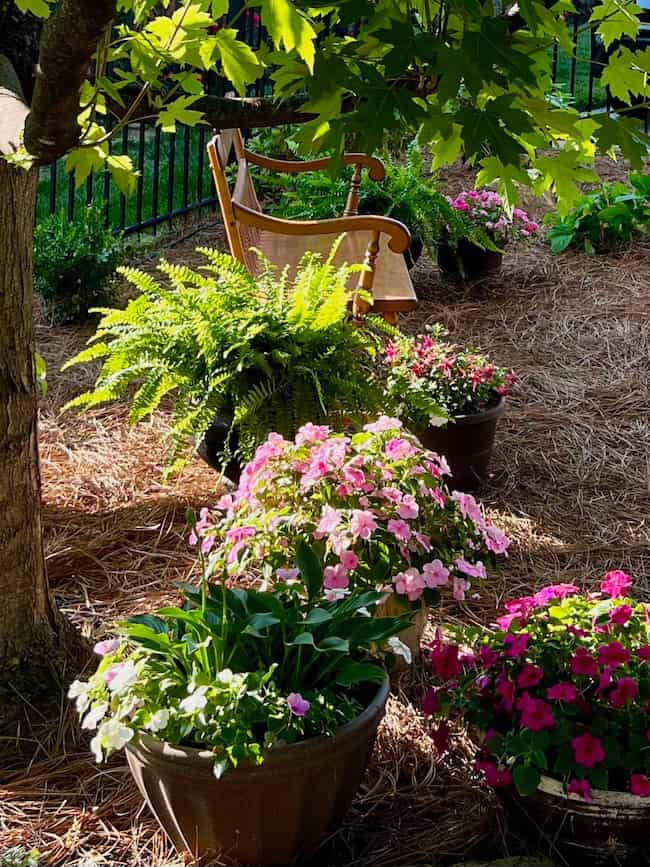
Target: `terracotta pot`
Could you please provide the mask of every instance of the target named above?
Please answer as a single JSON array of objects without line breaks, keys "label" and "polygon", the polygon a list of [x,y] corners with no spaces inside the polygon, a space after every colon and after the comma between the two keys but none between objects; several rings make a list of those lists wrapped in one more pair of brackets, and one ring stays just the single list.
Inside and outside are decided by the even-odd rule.
[{"label": "terracotta pot", "polygon": [[447,459],[453,476],[449,482],[450,488],[465,491],[474,490],[486,476],[492,453],[498,420],[504,414],[506,407],[505,399],[501,397],[496,405],[476,414],[460,416],[444,427],[430,427],[424,431],[416,432],[421,442],[426,448],[444,455]]},{"label": "terracotta pot", "polygon": [[456,282],[476,281],[498,273],[502,266],[503,253],[484,249],[465,239],[460,239],[456,247],[452,247],[448,241],[442,240],[438,242],[437,263],[442,276],[446,279]]},{"label": "terracotta pot", "polygon": [[509,806],[515,811],[518,822],[523,814],[529,826],[529,834],[538,836],[539,840],[529,840],[533,845],[537,843],[542,847],[558,850],[572,867],[585,864],[642,865],[650,863],[650,851],[648,847],[648,829],[650,825],[650,800],[622,792],[593,791],[593,803],[587,802],[578,795],[565,795],[561,782],[543,776],[538,790],[531,796],[521,797],[513,790],[507,795]]},{"label": "terracotta pot", "polygon": [[314,853],[324,835],[339,825],[354,798],[369,760],[389,692],[389,683],[387,678],[362,714],[329,737],[319,737],[272,750],[261,766],[243,766],[227,771],[219,781],[214,777],[211,753],[197,749],[170,746],[142,732],[137,742],[127,746],[127,759],[134,778],[149,807],[180,853],[222,855],[242,864],[287,865],[297,857]]}]

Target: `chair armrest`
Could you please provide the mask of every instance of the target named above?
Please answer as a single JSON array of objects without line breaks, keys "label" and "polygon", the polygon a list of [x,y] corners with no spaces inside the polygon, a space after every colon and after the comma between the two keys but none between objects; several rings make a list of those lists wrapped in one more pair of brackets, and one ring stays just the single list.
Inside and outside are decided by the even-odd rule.
[{"label": "chair armrest", "polygon": [[[247,161],[254,165],[281,173],[296,174],[301,172],[326,170],[332,162],[332,158],[328,157],[312,160],[283,160],[264,156],[245,149],[244,154]],[[360,153],[343,154],[343,162],[347,165],[357,165],[367,167],[369,176],[373,181],[382,181],[385,177],[385,169],[383,163],[377,158]]]},{"label": "chair armrest", "polygon": [[364,231],[376,231],[387,235],[389,239],[388,246],[394,253],[404,253],[410,246],[411,236],[407,227],[399,221],[388,217],[371,215],[346,216],[332,219],[297,221],[271,217],[233,201],[234,215],[241,223],[274,233],[293,236],[302,236],[332,234],[337,235],[347,232]]}]

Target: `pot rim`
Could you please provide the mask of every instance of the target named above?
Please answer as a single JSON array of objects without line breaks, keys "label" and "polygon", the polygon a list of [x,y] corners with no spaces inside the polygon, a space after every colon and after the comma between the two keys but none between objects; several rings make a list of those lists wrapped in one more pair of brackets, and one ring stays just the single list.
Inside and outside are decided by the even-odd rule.
[{"label": "pot rim", "polygon": [[506,398],[499,394],[499,399],[497,403],[490,407],[471,414],[459,415],[449,421],[447,428],[457,424],[468,425],[478,424],[500,418],[506,412]]},{"label": "pot rim", "polygon": [[595,809],[599,807],[611,809],[624,809],[641,811],[650,813],[650,799],[627,792],[598,790],[594,789],[591,794],[594,802],[587,802],[578,794],[565,792],[562,782],[542,774],[537,791],[548,795],[557,797],[561,799],[580,803],[587,809]]},{"label": "pot rim", "polygon": [[[390,689],[390,682],[387,675],[370,702],[357,717],[343,725],[332,736],[322,735],[291,744],[282,745],[271,751],[266,755],[262,766],[242,764],[236,768],[238,775],[245,772],[258,773],[266,766],[276,767],[300,762],[331,750],[333,745],[338,745],[353,738],[357,732],[381,712],[387,700]],[[126,745],[126,750],[131,752],[140,751],[155,760],[184,765],[189,764],[203,768],[211,767],[214,763],[214,755],[210,750],[191,747],[176,746],[160,740],[141,730],[136,741]],[[229,774],[225,774],[222,780],[227,780]]]}]

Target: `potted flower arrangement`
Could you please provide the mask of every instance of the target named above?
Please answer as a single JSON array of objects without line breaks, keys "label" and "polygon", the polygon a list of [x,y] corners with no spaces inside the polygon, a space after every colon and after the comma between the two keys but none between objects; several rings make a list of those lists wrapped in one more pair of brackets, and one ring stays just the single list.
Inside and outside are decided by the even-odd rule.
[{"label": "potted flower arrangement", "polygon": [[523,209],[515,208],[510,215],[501,196],[492,190],[470,190],[461,192],[454,198],[448,199],[452,209],[462,215],[464,223],[479,231],[482,238],[464,236],[455,225],[449,227],[445,237],[440,238],[437,251],[437,262],[443,277],[453,281],[471,281],[482,278],[499,271],[502,264],[503,248],[511,239],[532,237],[540,227]]},{"label": "potted flower arrangement", "polygon": [[445,455],[449,463],[454,486],[461,490],[471,490],[485,477],[492,453],[497,424],[505,409],[505,397],[516,380],[513,372],[496,366],[478,349],[461,347],[444,341],[445,333],[441,325],[434,325],[427,333],[411,337],[396,337],[385,347],[384,360],[386,372],[385,392],[390,404],[426,447]]},{"label": "potted flower arrangement", "polygon": [[101,641],[95,648],[102,661],[88,681],[75,681],[69,689],[85,729],[95,732],[90,745],[98,761],[125,747],[130,769],[148,805],[179,851],[197,856],[222,853],[244,864],[284,865],[315,850],[324,834],[337,826],[350,805],[368,761],[388,694],[386,643],[404,626],[405,618],[371,616],[382,595],[371,591],[335,600],[324,595],[322,564],[313,550],[301,545],[289,561],[302,580],[277,581],[272,588],[261,589],[251,566],[248,587],[230,585],[233,548],[218,550],[202,532],[205,514],[191,535],[198,540],[204,576],[199,588],[185,587],[183,607],[166,607],[153,614],[134,616],[121,626],[118,638]]},{"label": "potted flower arrangement", "polygon": [[237,480],[242,467],[271,430],[291,435],[309,419],[342,426],[377,410],[382,396],[371,375],[377,345],[368,330],[356,327],[349,312],[349,279],[361,266],[333,266],[336,243],[326,261],[311,252],[304,256],[291,283],[263,258],[260,273],[253,277],[243,265],[224,253],[201,248],[207,262],[200,271],[163,262],[157,268],[167,279],[167,286],[152,275],[126,267],[121,273],[141,291],[124,309],[105,309],[90,346],[68,362],[65,367],[102,358],[103,363],[94,388],[70,401],[66,407],[88,409],[113,400],[131,399],[130,422],[136,424],[167,402],[172,408],[169,473],[180,470],[198,444],[201,456],[217,469],[223,466],[230,477]]},{"label": "potted flower arrangement", "polygon": [[380,592],[389,611],[413,612],[417,619],[412,630],[400,636],[411,652],[418,651],[426,604],[438,600],[442,590],[457,600],[465,599],[472,578],[486,579],[486,567],[507,550],[510,540],[488,520],[472,495],[448,491],[443,480],[448,468],[445,458],[424,449],[413,435],[403,430],[400,420],[383,416],[349,437],[334,433],[328,427],[309,423],[301,428],[292,442],[274,433],[258,449],[252,462],[245,468],[237,491],[220,499],[221,519],[202,525],[202,541],[222,546],[232,575],[246,575],[250,562],[258,562],[263,551],[262,577],[268,582],[300,578],[291,553],[306,543],[324,565],[323,584],[327,598],[333,600],[360,593]]},{"label": "potted flower arrangement", "polygon": [[602,857],[615,856],[615,863],[645,864],[650,804],[650,755],[648,716],[650,701],[650,608],[630,596],[631,579],[620,570],[607,573],[598,592],[582,592],[573,584],[548,585],[534,595],[508,601],[494,631],[470,628],[457,631],[456,641],[445,643],[439,634],[432,647],[432,664],[440,685],[431,688],[424,700],[427,710],[446,717],[458,713],[480,737],[480,752],[476,765],[491,786],[513,789],[524,812],[572,858],[587,855]]}]

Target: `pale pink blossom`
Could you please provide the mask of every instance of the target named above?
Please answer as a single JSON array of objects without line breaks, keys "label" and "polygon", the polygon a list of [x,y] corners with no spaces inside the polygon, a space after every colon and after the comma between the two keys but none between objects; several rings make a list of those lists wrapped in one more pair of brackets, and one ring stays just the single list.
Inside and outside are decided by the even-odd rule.
[{"label": "pale pink blossom", "polygon": [[377,528],[374,514],[368,510],[355,510],[352,511],[351,530],[354,536],[368,540]]},{"label": "pale pink blossom", "polygon": [[466,592],[470,587],[470,582],[458,576],[454,576],[453,583],[453,598],[458,601],[464,601]]},{"label": "pale pink blossom", "polygon": [[364,431],[372,433],[381,433],[392,430],[400,430],[402,427],[402,422],[397,418],[382,415],[377,421],[365,425],[363,429]]},{"label": "pale pink blossom", "polygon": [[324,440],[326,439],[330,432],[330,428],[324,425],[315,425],[309,422],[299,428],[295,438],[295,443],[298,445],[306,443],[312,443]]},{"label": "pale pink blossom", "polygon": [[337,509],[325,504],[322,510],[319,522],[313,535],[317,539],[321,539],[335,532],[341,521],[341,514]]},{"label": "pale pink blossom", "polygon": [[326,589],[346,589],[349,584],[349,580],[347,571],[340,563],[335,566],[327,566],[324,571],[324,585]]},{"label": "pale pink blossom", "polygon": [[393,577],[396,592],[401,595],[406,595],[410,601],[416,601],[421,597],[426,585],[422,576],[416,568],[410,568],[405,571],[398,573]]},{"label": "pale pink blossom", "polygon": [[385,450],[386,456],[392,460],[401,460],[409,457],[414,454],[416,450],[412,444],[407,440],[402,438],[393,438],[386,443]]},{"label": "pale pink blossom", "polygon": [[486,570],[481,560],[474,564],[469,563],[465,558],[460,557],[455,560],[455,565],[458,570],[471,577],[485,579],[486,577]]},{"label": "pale pink blossom", "polygon": [[449,571],[437,557],[432,561],[423,565],[422,570],[423,578],[427,587],[431,588],[439,586],[443,586],[447,584],[449,579]]},{"label": "pale pink blossom", "polygon": [[403,497],[401,502],[398,507],[398,513],[402,519],[412,519],[417,517],[419,512],[419,507],[413,495],[408,494]]},{"label": "pale pink blossom", "polygon": [[390,519],[387,523],[387,530],[391,533],[398,539],[405,542],[409,540],[411,536],[411,531],[409,526],[403,519]]}]

